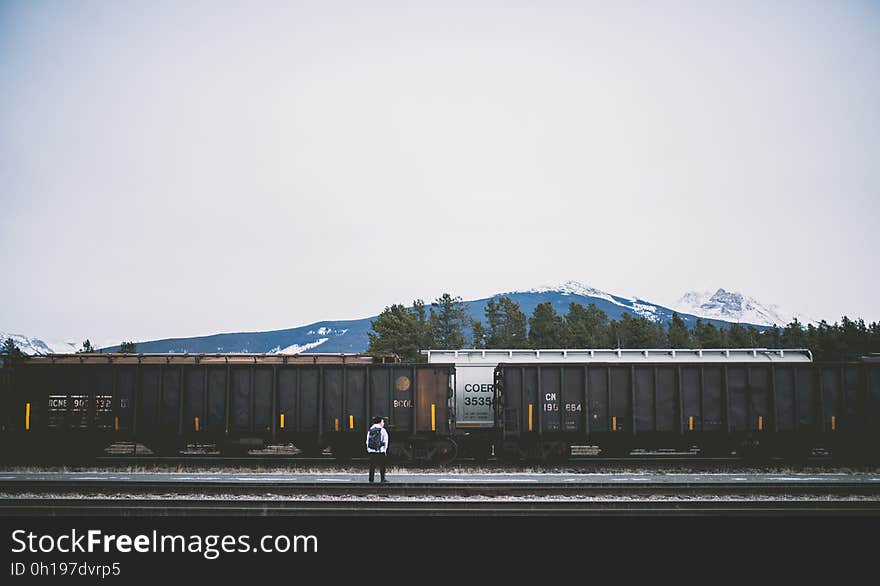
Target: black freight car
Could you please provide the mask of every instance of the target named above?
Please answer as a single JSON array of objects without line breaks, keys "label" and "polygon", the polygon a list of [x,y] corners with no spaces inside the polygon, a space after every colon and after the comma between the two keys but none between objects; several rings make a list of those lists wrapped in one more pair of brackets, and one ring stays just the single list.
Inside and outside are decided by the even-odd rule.
[{"label": "black freight car", "polygon": [[15,361],[5,369],[9,379],[4,408],[4,425],[0,449],[6,456],[51,457],[67,462],[71,457],[98,454],[113,442],[138,442],[161,454],[173,454],[190,444],[213,445],[226,453],[239,453],[269,444],[293,444],[306,454],[318,454],[328,447],[335,456],[345,458],[364,453],[364,440],[371,416],[385,416],[391,437],[392,456],[423,460],[451,459],[455,454],[450,413],[452,367],[375,362],[370,357],[355,355],[146,355],[96,354],[35,357]]},{"label": "black freight car", "polygon": [[11,423],[11,369],[5,366],[7,358],[0,356],[0,434],[4,433]]},{"label": "black freight car", "polygon": [[495,370],[495,416],[504,458],[549,460],[569,457],[573,445],[599,446],[605,454],[624,455],[637,448],[699,449],[705,453],[728,454],[735,452],[745,456],[779,456],[789,459],[803,457],[816,448],[830,449],[836,458],[875,461],[880,450],[880,362],[863,361],[846,363],[690,364],[630,364],[612,363],[566,364],[502,363]]}]

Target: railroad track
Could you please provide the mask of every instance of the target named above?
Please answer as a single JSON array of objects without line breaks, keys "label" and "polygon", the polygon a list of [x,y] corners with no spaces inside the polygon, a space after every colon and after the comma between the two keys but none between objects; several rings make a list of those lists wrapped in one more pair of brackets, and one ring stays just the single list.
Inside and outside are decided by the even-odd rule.
[{"label": "railroad track", "polygon": [[772,478],[731,479],[726,475],[695,475],[679,480],[664,474],[644,480],[624,475],[587,477],[558,475],[555,479],[532,475],[521,478],[431,475],[424,477],[410,475],[388,484],[369,484],[363,477],[345,474],[328,477],[267,474],[249,478],[225,473],[207,475],[99,472],[95,473],[24,473],[12,478],[0,478],[0,513],[8,515],[217,515],[345,515],[349,514],[380,515],[458,515],[476,513],[483,515],[607,514],[616,515],[770,515],[774,514],[880,516],[880,483],[874,475],[844,477],[830,474],[827,478]]},{"label": "railroad track", "polygon": [[172,479],[52,479],[25,478],[12,480],[0,480],[0,492],[11,498],[20,494],[83,495],[158,495],[169,499],[193,494],[207,498],[220,496],[289,497],[319,496],[324,497],[485,497],[490,498],[513,497],[671,498],[696,498],[768,496],[819,496],[826,498],[870,497],[880,503],[880,482],[838,481],[774,481],[676,481],[652,482],[632,481],[544,482],[501,481],[394,482],[386,484],[372,484],[365,482],[299,481],[274,480]]},{"label": "railroad track", "polygon": [[180,500],[114,499],[66,500],[55,499],[0,499],[0,514],[8,518],[44,516],[59,517],[71,516],[156,517],[204,516],[241,517],[314,516],[326,517],[375,516],[435,517],[454,516],[545,517],[549,516],[678,517],[779,517],[880,517],[880,502],[847,501],[836,502],[820,499],[789,501],[740,501],[736,500],[680,501],[635,500],[625,501],[394,501],[344,501],[304,500],[294,501],[254,500],[242,501],[191,499]]},{"label": "railroad track", "polygon": [[[338,467],[348,465],[367,465],[367,456],[337,458],[328,451],[318,455],[307,455],[295,449],[262,450],[242,455],[230,455],[219,452],[199,450],[172,455],[156,455],[146,448],[134,449],[131,444],[121,443],[110,446],[103,455],[86,457],[73,461],[70,454],[65,454],[62,460],[56,460],[51,454],[34,457],[22,454],[8,464],[16,465],[65,465],[102,467],[147,466],[176,466],[256,468],[270,466]],[[571,457],[564,461],[554,462],[538,462],[534,461],[508,462],[493,456],[480,459],[460,457],[451,463],[443,465],[407,461],[391,462],[397,468],[428,469],[454,468],[458,466],[491,467],[506,469],[526,466],[533,467],[550,467],[631,466],[648,467],[674,465],[684,465],[708,469],[719,465],[747,467],[774,465],[796,466],[813,465],[841,466],[826,452],[817,449],[811,456],[795,461],[780,458],[750,459],[739,456],[708,456],[696,451],[637,451],[625,456],[604,456],[595,448],[581,446],[574,449]]]},{"label": "railroad track", "polygon": [[[491,458],[487,460],[459,459],[446,466],[435,466],[412,462],[389,462],[396,468],[438,470],[460,467],[479,467],[505,469],[528,467],[544,468],[565,467],[577,468],[604,467],[653,467],[686,466],[698,469],[710,469],[721,466],[730,467],[783,466],[789,467],[806,466],[836,466],[835,462],[828,456],[815,456],[798,463],[780,460],[752,461],[737,457],[707,457],[696,455],[661,454],[642,456],[612,457],[590,456],[574,457],[564,462],[550,463],[526,462],[513,463]],[[215,455],[145,456],[104,456],[76,463],[76,465],[104,468],[145,466],[166,467],[242,468],[289,467],[337,468],[347,466],[367,466],[368,458],[337,459],[331,456],[310,457],[298,455],[258,455],[234,457]],[[30,462],[17,462],[18,465],[30,465]],[[36,464],[54,465],[51,461]]]}]

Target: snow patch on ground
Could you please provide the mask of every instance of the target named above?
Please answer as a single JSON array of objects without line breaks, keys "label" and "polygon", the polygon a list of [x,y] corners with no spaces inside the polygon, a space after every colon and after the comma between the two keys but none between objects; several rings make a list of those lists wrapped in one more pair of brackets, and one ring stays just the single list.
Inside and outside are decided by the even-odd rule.
[{"label": "snow patch on ground", "polygon": [[300,354],[317,347],[329,340],[329,338],[324,337],[312,342],[300,345],[296,344],[291,345],[272,353],[280,354]]},{"label": "snow patch on ground", "polygon": [[349,330],[348,328],[342,329],[334,329],[322,326],[316,330],[309,330],[306,335],[329,335],[340,336],[345,334]]},{"label": "snow patch on ground", "polygon": [[657,315],[657,307],[653,305],[642,303],[633,302],[631,309],[635,313],[640,316],[644,317],[650,321],[659,321],[659,317]]}]

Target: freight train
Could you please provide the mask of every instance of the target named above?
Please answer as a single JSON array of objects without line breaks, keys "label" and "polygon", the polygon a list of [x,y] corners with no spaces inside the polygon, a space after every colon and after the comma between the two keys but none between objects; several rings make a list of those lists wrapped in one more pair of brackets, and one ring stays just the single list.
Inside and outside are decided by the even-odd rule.
[{"label": "freight train", "polygon": [[341,460],[362,455],[370,417],[385,416],[391,437],[391,458],[444,464],[460,458],[550,461],[567,459],[575,446],[592,446],[603,454],[626,455],[633,450],[667,448],[708,453],[798,458],[819,447],[846,459],[875,460],[880,450],[880,360],[814,364],[809,351],[756,349],[702,350],[424,350],[428,363],[408,364],[361,355],[135,354],[54,355],[13,360],[0,369],[0,458],[71,461],[99,454],[111,443],[136,442],[159,454],[174,454],[190,445],[209,446],[231,455],[272,444],[292,444],[309,456],[328,451]]},{"label": "freight train", "polygon": [[703,453],[765,459],[773,456],[795,461],[809,456],[820,447],[842,461],[875,461],[880,453],[880,363],[865,361],[858,363],[747,362],[734,363],[713,361],[677,363],[666,362],[646,363],[593,362],[581,365],[566,363],[501,363],[495,370],[496,419],[500,433],[500,456],[510,459],[566,459],[573,445],[592,444],[606,453],[624,455],[637,448],[699,449]]},{"label": "freight train", "polygon": [[176,454],[189,445],[210,446],[226,454],[240,454],[270,444],[293,444],[306,455],[317,455],[328,448],[340,459],[364,453],[364,437],[374,414],[387,417],[393,457],[442,462],[456,457],[450,406],[453,369],[446,365],[402,364],[360,355],[136,354],[80,354],[31,357],[12,361],[3,368],[6,389],[0,389],[0,451],[6,459],[48,459],[66,461],[99,455],[111,443],[136,442],[161,455]]}]

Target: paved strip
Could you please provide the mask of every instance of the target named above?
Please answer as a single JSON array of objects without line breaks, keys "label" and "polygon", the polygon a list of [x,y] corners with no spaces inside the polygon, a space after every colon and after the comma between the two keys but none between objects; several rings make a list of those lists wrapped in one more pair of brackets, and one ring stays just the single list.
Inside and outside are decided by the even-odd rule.
[{"label": "paved strip", "polygon": [[496,501],[374,501],[370,502],[306,501],[216,500],[159,501],[122,499],[69,500],[49,499],[23,499],[19,500],[0,500],[0,514],[10,517],[23,516],[130,516],[165,517],[198,516],[250,517],[259,516],[427,516],[499,516],[544,517],[548,516],[677,517],[857,517],[880,517],[880,503],[843,502],[837,503],[822,500],[802,501],[675,501],[631,501],[627,502],[587,501],[500,502]]},{"label": "paved strip", "polygon": [[[621,484],[632,483],[677,484],[686,483],[709,484],[725,484],[734,482],[775,484],[783,482],[791,484],[806,483],[851,483],[880,484],[880,472],[779,474],[775,473],[646,473],[632,474],[576,473],[537,473],[463,473],[459,474],[439,473],[414,473],[388,474],[392,483],[416,484],[475,483],[514,483],[519,482],[538,483]],[[182,484],[187,483],[227,483],[232,482],[272,484],[310,484],[348,482],[353,483],[366,482],[368,474],[347,472],[331,473],[260,473],[176,472],[123,472],[115,471],[103,473],[29,471],[5,473],[0,479],[6,486],[19,482],[95,482],[120,481]]]},{"label": "paved strip", "polygon": [[318,482],[279,483],[249,482],[184,482],[178,483],[124,480],[88,481],[0,481],[0,495],[11,499],[18,495],[77,495],[88,498],[98,495],[161,495],[165,498],[180,498],[185,495],[208,497],[222,495],[298,497],[367,496],[381,495],[429,499],[452,496],[532,497],[553,496],[624,498],[643,497],[706,498],[725,496],[775,495],[781,498],[812,496],[821,496],[838,500],[857,497],[880,502],[880,484],[860,482],[799,482],[661,483],[577,483],[555,482],[542,483],[517,480],[506,482],[455,482],[374,484],[366,482],[325,481]]}]

